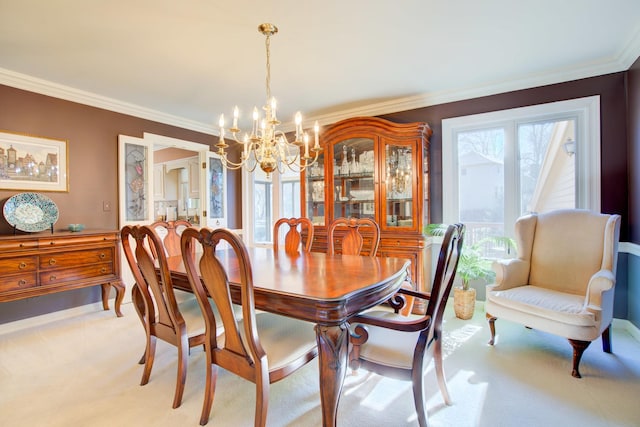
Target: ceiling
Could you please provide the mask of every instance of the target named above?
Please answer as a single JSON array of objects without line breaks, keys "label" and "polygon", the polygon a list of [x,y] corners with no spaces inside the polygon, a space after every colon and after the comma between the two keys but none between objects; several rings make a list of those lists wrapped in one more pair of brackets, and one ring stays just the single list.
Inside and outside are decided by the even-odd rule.
[{"label": "ceiling", "polygon": [[271,39],[271,90],[278,100],[278,118],[289,125],[296,110],[302,110],[307,128],[314,119],[326,124],[348,116],[381,114],[625,70],[640,56],[640,0],[539,0],[519,3],[512,0],[459,1],[413,0],[326,0],[318,3],[295,0],[252,1],[248,0],[120,0],[98,1],[76,0],[0,0],[0,84],[12,86],[208,133],[217,133],[216,125],[220,112],[229,117],[234,105],[238,105],[246,121],[240,120],[240,127],[246,126],[253,106],[265,103],[265,38],[256,29],[262,22],[271,22],[280,29]]}]

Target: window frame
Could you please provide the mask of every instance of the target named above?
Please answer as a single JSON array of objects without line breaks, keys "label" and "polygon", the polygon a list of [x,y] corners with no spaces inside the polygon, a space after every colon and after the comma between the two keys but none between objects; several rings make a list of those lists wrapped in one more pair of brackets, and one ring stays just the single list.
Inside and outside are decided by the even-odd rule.
[{"label": "window frame", "polygon": [[[600,161],[601,145],[600,122],[600,95],[567,100],[446,119],[442,119],[443,223],[454,223],[459,221],[458,190],[458,169],[457,136],[459,132],[500,127],[505,127],[505,155],[504,174],[505,184],[504,191],[513,194],[519,190],[516,163],[516,146],[518,125],[535,121],[563,118],[571,118],[576,120],[576,149],[575,153],[576,187],[576,207],[601,212],[601,166]],[[512,203],[513,206],[505,206],[505,228],[507,235],[512,236],[515,221],[519,215],[519,207]]]},{"label": "window frame", "polygon": [[[254,202],[254,188],[256,172],[259,167],[258,165],[256,171],[250,172],[244,168],[242,170],[242,208],[243,234],[245,244],[249,246],[262,247],[272,247],[274,235],[271,242],[255,242],[255,229],[254,225],[255,219],[254,215],[255,211]],[[285,172],[286,176],[276,171],[271,174],[271,222],[268,226],[272,228],[275,221],[283,216],[283,204],[282,185],[284,182],[301,181],[300,173],[289,171]]]}]

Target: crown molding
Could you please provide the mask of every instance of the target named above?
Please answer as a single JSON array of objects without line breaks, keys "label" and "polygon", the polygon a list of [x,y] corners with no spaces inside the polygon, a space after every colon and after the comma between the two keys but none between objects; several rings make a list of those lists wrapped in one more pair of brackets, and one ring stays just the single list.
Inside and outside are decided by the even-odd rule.
[{"label": "crown molding", "polygon": [[[422,94],[376,103],[354,108],[316,116],[310,116],[308,120],[317,120],[322,124],[329,124],[347,118],[357,116],[376,116],[465,100],[559,83],[613,73],[627,70],[640,55],[640,37],[632,49],[630,45],[624,52],[638,52],[633,60],[627,65],[628,59],[611,61],[596,64],[592,64],[568,70],[562,70],[551,73],[531,75],[521,79],[503,82],[454,91],[447,91]],[[627,53],[628,58],[632,57],[635,53]]]},{"label": "crown molding", "polygon": [[203,123],[172,115],[130,103],[92,93],[31,76],[0,68],[0,84],[44,95],[103,109],[132,116],[209,134],[214,134],[212,125]]},{"label": "crown molding", "polygon": [[620,51],[616,56],[621,68],[624,70],[628,70],[634,63],[634,62],[640,58],[640,26],[639,24],[633,36],[626,45]]},{"label": "crown molding", "polygon": [[[492,95],[575,80],[627,70],[640,56],[640,26],[634,36],[613,59],[576,68],[555,71],[550,73],[531,75],[521,79],[492,83],[481,86],[459,90],[438,92],[421,94],[384,101],[353,108],[338,110],[328,113],[308,116],[307,120],[316,121],[323,125],[331,124],[344,119],[357,116],[376,116]],[[8,86],[137,117],[200,132],[213,135],[219,134],[212,124],[199,122],[104,96],[51,82],[46,80],[0,68],[0,83]],[[282,124],[285,132],[295,129],[292,124]]]}]

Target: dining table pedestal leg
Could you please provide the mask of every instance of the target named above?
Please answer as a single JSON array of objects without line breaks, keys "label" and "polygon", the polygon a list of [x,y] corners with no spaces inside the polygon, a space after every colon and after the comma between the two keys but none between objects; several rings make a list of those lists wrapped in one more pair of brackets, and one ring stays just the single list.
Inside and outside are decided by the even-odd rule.
[{"label": "dining table pedestal leg", "polygon": [[335,326],[331,326],[315,325],[319,354],[319,379],[321,398],[323,427],[335,427],[337,420],[337,412],[338,404],[346,372],[347,365],[348,340],[349,336],[347,324],[342,324]]}]

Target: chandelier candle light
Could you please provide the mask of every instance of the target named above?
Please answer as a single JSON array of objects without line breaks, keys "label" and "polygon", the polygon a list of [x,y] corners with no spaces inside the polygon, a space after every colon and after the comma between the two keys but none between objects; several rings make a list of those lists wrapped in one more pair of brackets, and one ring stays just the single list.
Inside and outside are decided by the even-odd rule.
[{"label": "chandelier candle light", "polygon": [[[295,138],[294,142],[289,142],[284,132],[276,128],[279,124],[276,113],[277,105],[276,98],[271,96],[270,79],[270,37],[278,32],[276,25],[265,23],[258,27],[259,32],[266,36],[266,105],[262,106],[265,111],[265,117],[261,118],[258,109],[254,106],[251,134],[245,133],[242,140],[238,140],[238,135],[241,131],[238,127],[239,111],[237,105],[233,111],[233,120],[232,127],[228,129],[235,141],[243,146],[240,162],[236,163],[228,159],[225,149],[229,147],[225,141],[225,123],[224,114],[219,117],[219,141],[216,146],[225,166],[231,169],[238,169],[244,166],[252,173],[258,165],[269,176],[273,171],[284,172],[284,166],[295,172],[300,172],[316,162],[321,149],[318,138],[319,126],[316,120],[314,127],[315,138],[314,145],[310,147],[309,137],[302,127],[302,116],[300,112],[295,113]],[[305,151],[300,153],[303,146]]]}]

